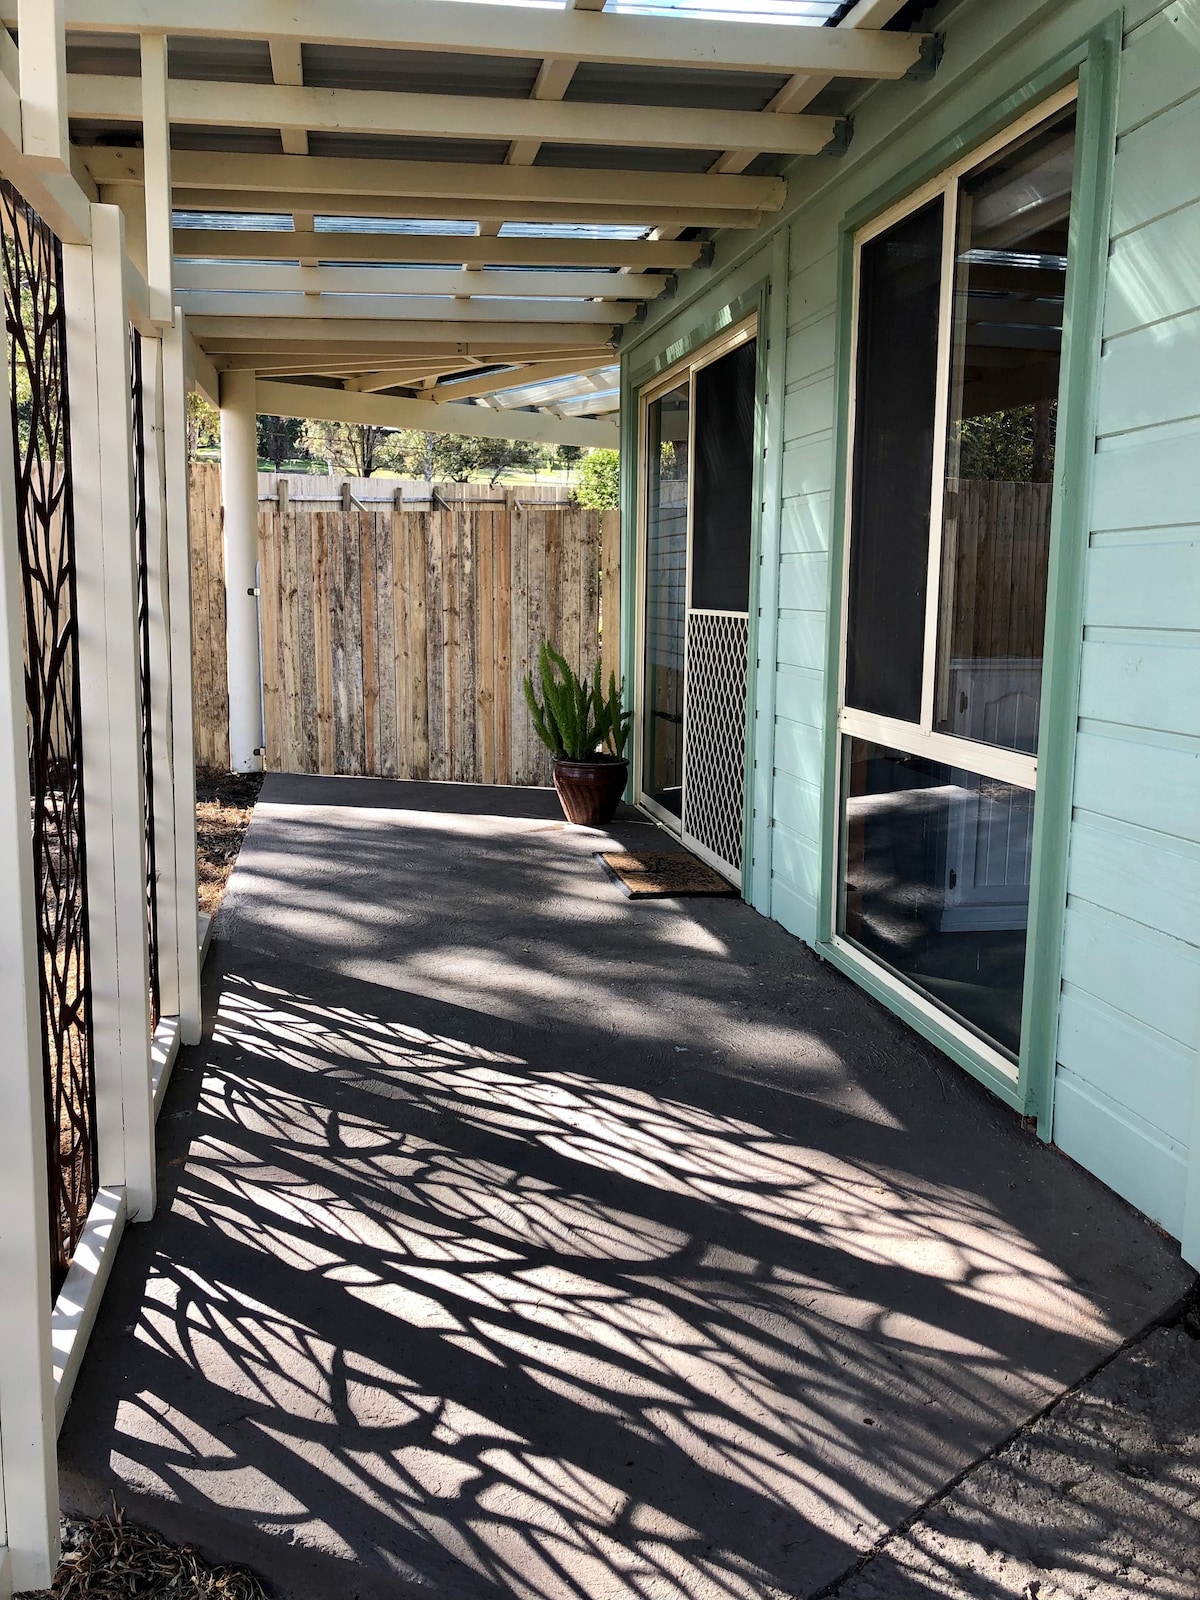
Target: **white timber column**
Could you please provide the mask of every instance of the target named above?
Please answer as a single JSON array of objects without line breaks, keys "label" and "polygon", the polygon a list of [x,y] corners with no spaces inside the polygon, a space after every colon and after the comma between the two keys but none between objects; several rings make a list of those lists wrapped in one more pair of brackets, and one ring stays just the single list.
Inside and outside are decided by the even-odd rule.
[{"label": "white timber column", "polygon": [[160,338],[141,336],[144,434],[143,481],[146,487],[148,624],[150,653],[151,729],[160,1016],[171,1017],[179,1015],[180,957],[177,921],[181,910],[176,879],[173,724],[174,706],[170,628],[170,577],[167,538],[166,456],[163,349]]},{"label": "white timber column", "polygon": [[223,372],[220,381],[221,465],[226,593],[230,760],[232,771],[245,772],[261,771],[261,747],[263,743],[258,605],[255,594],[258,553],[258,465],[256,415],[256,374],[252,371]]},{"label": "white timber column", "polygon": [[63,245],[76,539],[84,790],[87,798],[87,855],[99,1176],[103,1188],[124,1189],[128,1216],[147,1221],[155,1205],[155,1157],[149,1011],[145,818],[134,508],[132,415],[122,215],[116,206],[92,205],[92,246]]},{"label": "white timber column", "polygon": [[23,621],[11,426],[0,427],[0,907],[0,1014],[4,1028],[0,1062],[0,1408],[0,1545],[7,1543],[13,1589],[40,1590],[50,1587],[59,1552],[59,1518],[51,1326],[48,1186],[41,1001],[39,987],[23,658]]},{"label": "white timber column", "polygon": [[162,436],[166,509],[166,564],[172,711],[170,734],[173,789],[174,875],[176,914],[178,1009],[181,1044],[198,1044],[202,1032],[201,1009],[193,706],[192,615],[189,535],[189,475],[187,433],[188,385],[185,318],[177,309],[173,326],[162,334]]}]

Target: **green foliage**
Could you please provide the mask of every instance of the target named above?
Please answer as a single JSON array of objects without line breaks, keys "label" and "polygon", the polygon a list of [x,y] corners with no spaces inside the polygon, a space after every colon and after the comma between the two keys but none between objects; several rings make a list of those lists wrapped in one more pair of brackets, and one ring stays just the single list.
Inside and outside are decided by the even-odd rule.
[{"label": "green foliage", "polygon": [[259,459],[269,462],[276,472],[282,471],[286,462],[307,455],[303,442],[304,422],[299,419],[260,415],[256,418],[257,428],[257,447]]},{"label": "green foliage", "polygon": [[220,416],[218,411],[197,392],[191,391],[187,398],[187,419],[188,455],[190,460],[195,460],[201,448],[211,449],[220,446]]},{"label": "green foliage", "polygon": [[551,465],[557,470],[569,473],[576,468],[584,454],[583,446],[568,444],[560,444],[553,449],[550,458]]},{"label": "green foliage", "polygon": [[402,470],[405,463],[404,434],[398,430],[387,429],[371,425],[307,421],[302,424],[302,438],[307,453],[318,460],[326,462],[331,475],[369,478],[378,470]]},{"label": "green foliage", "polygon": [[536,471],[546,465],[546,452],[542,446],[527,441],[484,438],[455,435],[442,435],[434,438],[429,456],[433,478],[463,483],[476,476],[487,476],[493,487],[505,471],[519,469]]},{"label": "green foliage", "polygon": [[580,504],[590,509],[603,510],[616,508],[619,504],[619,452],[615,449],[593,449],[584,459],[581,466],[576,497]]},{"label": "green foliage", "polygon": [[531,675],[525,677],[523,687],[537,736],[556,759],[585,761],[591,758],[622,758],[632,716],[622,707],[621,694],[613,674],[607,696],[603,691],[599,664],[589,685],[583,682],[563,656],[545,642],[540,647],[538,669],[543,699],[539,702]]},{"label": "green foliage", "polygon": [[1050,481],[1053,475],[1055,430],[1057,407],[1055,401],[1014,407],[965,419],[957,424],[958,476],[964,479],[1022,482]]}]

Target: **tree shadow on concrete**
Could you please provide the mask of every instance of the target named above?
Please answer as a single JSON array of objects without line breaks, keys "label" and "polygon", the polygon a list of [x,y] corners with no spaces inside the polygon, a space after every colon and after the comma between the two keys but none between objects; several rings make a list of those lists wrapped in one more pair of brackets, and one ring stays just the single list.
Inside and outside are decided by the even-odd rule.
[{"label": "tree shadow on concrete", "polygon": [[160,1217],[127,1237],[63,1440],[68,1494],[85,1505],[115,1485],[141,1516],[228,1559],[249,1560],[285,1594],[491,1596],[591,1600],[811,1595],[1179,1294],[1184,1277],[1161,1240],[1108,1193],[1021,1133],[1010,1116],[774,927],[740,906],[630,907],[597,879],[586,840],[546,820],[469,812],[350,820],[279,806],[253,827],[222,919],[211,1040],[184,1060],[167,1103]]}]

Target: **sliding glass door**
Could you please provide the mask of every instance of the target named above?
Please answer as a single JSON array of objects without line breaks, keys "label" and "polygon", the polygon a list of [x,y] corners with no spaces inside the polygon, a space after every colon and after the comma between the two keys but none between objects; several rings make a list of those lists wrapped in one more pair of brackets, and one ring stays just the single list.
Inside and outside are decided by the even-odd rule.
[{"label": "sliding glass door", "polygon": [[749,623],[757,347],[753,323],[744,325],[642,393],[639,570],[641,596],[636,783],[639,802],[706,860],[740,884],[744,837]]},{"label": "sliding glass door", "polygon": [[835,938],[928,1005],[1014,1080],[1020,1051],[1057,417],[1075,134],[1074,96],[1066,93],[858,235],[847,553],[839,729],[841,754]]}]

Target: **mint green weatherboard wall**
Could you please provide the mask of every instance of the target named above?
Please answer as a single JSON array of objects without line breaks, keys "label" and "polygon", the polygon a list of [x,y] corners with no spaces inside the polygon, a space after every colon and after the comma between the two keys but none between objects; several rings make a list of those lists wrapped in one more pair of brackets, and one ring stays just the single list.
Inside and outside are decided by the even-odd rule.
[{"label": "mint green weatherboard wall", "polygon": [[[1039,1031],[1045,1042],[1033,1081],[1057,1085],[1055,1137],[1079,1161],[1176,1233],[1187,1227],[1182,1195],[1200,1091],[1196,1052],[1200,989],[1196,955],[1200,878],[1195,772],[1197,627],[1196,460],[1200,458],[1200,410],[1195,355],[1200,218],[1199,0],[1133,0],[1125,7],[1118,157],[1103,381],[1084,396],[1085,410],[1100,412],[1090,503],[1068,508],[1091,539],[1086,554],[1086,635],[1080,637],[1080,585],[1055,608],[1063,654],[1082,664],[1068,899],[1052,893],[1039,964],[1049,996]],[[819,940],[830,889],[822,830],[826,793],[831,517],[839,411],[838,340],[850,317],[845,283],[839,284],[839,235],[846,217],[923,165],[934,149],[952,146],[988,106],[1008,105],[1011,117],[1044,92],[1046,67],[1113,18],[1105,0],[957,0],[921,19],[945,36],[945,55],[935,80],[873,86],[859,99],[850,154],[794,164],[785,215],[757,234],[721,234],[710,272],[684,274],[676,302],[654,307],[636,348],[646,351],[708,314],[768,235],[788,234],[787,350],[779,485],[774,674],[768,628],[760,634],[757,744],[764,751],[765,684],[774,690],[769,899],[754,902],[807,942]],[[1200,1160],[1193,1160],[1196,1206],[1190,1255],[1200,1254]],[[1071,763],[1055,791],[1060,824],[1070,813]],[[1137,377],[1113,360],[1126,339]],[[1064,978],[1061,1024],[1056,1016],[1059,955]],[[1088,485],[1082,471],[1067,488],[1077,501]],[[773,586],[764,571],[760,598],[766,606]]]},{"label": "mint green weatherboard wall", "polygon": [[1200,1145],[1195,1119],[1200,1021],[1200,4],[1175,3],[1127,32],[1122,60],[1105,334],[1097,407],[1097,439],[1085,588],[1083,645],[1054,1120],[1055,1142],[1176,1235],[1187,1231],[1188,1253],[1200,1254],[1200,1216],[1185,1217],[1189,1148]]}]

